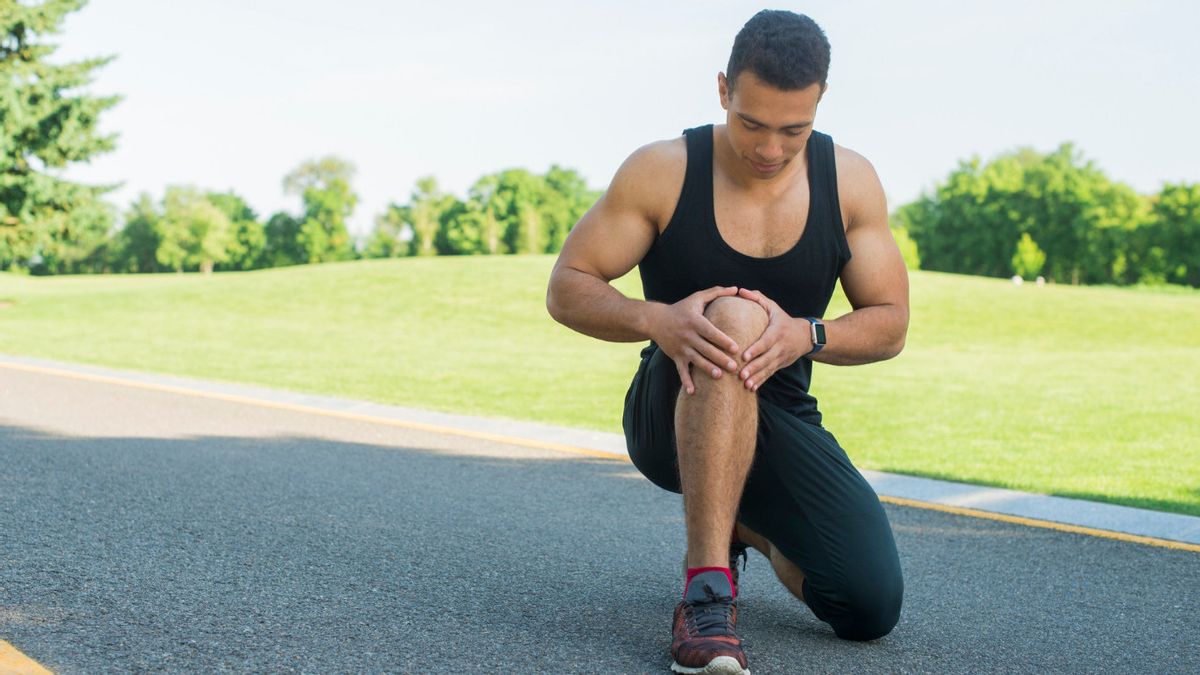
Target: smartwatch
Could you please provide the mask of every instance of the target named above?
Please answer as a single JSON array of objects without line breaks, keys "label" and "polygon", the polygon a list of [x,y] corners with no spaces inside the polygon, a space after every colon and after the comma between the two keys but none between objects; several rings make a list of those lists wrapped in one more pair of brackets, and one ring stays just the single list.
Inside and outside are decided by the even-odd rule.
[{"label": "smartwatch", "polygon": [[811,323],[811,331],[813,346],[812,350],[804,356],[810,356],[820,351],[826,345],[826,335],[824,323],[819,319],[814,317],[804,317]]}]

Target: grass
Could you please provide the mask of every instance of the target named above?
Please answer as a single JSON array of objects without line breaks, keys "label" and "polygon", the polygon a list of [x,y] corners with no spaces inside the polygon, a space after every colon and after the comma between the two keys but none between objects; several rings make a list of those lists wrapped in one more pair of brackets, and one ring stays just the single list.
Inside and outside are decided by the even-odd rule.
[{"label": "grass", "polygon": [[[621,403],[641,345],[604,343],[573,333],[546,316],[543,301],[551,256],[366,261],[228,274],[34,278],[0,274],[0,352],[278,387],[432,409],[539,421],[619,432]],[[914,271],[911,275],[912,317],[907,349],[895,360],[856,367],[815,366],[813,387],[830,428],[860,467],[984,484],[1200,515],[1200,384],[1200,292],[1158,293],[1141,289],[1016,285],[1002,280]],[[623,293],[640,297],[640,285],[633,274],[616,283]],[[840,291],[826,316],[835,318],[850,309]]]}]

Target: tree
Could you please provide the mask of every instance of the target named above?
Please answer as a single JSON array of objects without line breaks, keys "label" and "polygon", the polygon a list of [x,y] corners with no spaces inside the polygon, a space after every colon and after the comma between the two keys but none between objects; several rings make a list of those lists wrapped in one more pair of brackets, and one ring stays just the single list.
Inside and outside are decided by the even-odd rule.
[{"label": "tree", "polygon": [[168,268],[181,272],[185,269],[197,269],[206,274],[211,274],[216,263],[225,262],[229,257],[229,247],[234,233],[232,224],[227,216],[196,189],[188,187],[172,186],[167,188],[163,201],[163,212],[161,223],[162,240],[156,254],[158,262]]},{"label": "tree", "polygon": [[412,236],[412,229],[408,224],[411,217],[409,213],[409,207],[393,204],[389,204],[388,208],[376,218],[374,227],[364,247],[363,256],[367,258],[391,258],[409,255]]},{"label": "tree", "polygon": [[266,244],[264,254],[264,264],[269,267],[277,267],[300,264],[306,261],[306,254],[300,239],[300,230],[302,221],[285,212],[276,212],[268,220],[265,226]]},{"label": "tree", "polygon": [[435,178],[431,176],[420,177],[412,194],[407,213],[413,234],[411,245],[413,255],[422,256],[435,255],[437,252],[435,242],[441,222],[442,213],[454,202],[453,196],[442,193]]},{"label": "tree", "polygon": [[601,192],[589,190],[583,177],[574,170],[552,165],[544,178],[548,190],[542,212],[546,228],[546,252],[551,253],[557,252],[561,249],[566,237],[574,226],[599,198]]},{"label": "tree", "polygon": [[510,169],[499,173],[496,191],[503,215],[499,219],[503,224],[503,240],[509,253],[544,253],[546,236],[543,230],[543,218],[541,210],[546,201],[547,186],[544,179],[524,169]]},{"label": "tree", "polygon": [[162,240],[162,235],[160,227],[161,216],[151,196],[147,193],[142,193],[125,214],[123,226],[116,235],[116,245],[113,254],[113,268],[120,272],[135,272],[150,273],[159,271],[157,252]]},{"label": "tree", "polygon": [[1046,255],[1037,245],[1028,232],[1022,234],[1012,258],[1013,271],[1016,275],[1026,279],[1032,279],[1038,276],[1045,262]]},{"label": "tree", "polygon": [[1045,276],[1073,283],[1128,282],[1137,276],[1131,265],[1131,249],[1136,230],[1148,221],[1148,203],[1127,186],[1112,182],[1070,144],[1064,144],[1047,156],[1025,149],[1003,155],[984,165],[977,158],[962,163],[933,192],[898,210],[896,223],[906,228],[919,247],[923,269],[1004,277],[1012,273],[1015,249],[1026,233],[1044,254]]},{"label": "tree", "polygon": [[221,268],[233,270],[248,270],[263,267],[266,247],[266,234],[264,226],[258,221],[255,213],[243,199],[232,191],[222,193],[210,192],[206,195],[207,200],[224,213],[231,223],[233,231],[228,247],[228,258]]},{"label": "tree", "polygon": [[302,262],[316,263],[333,260],[349,260],[355,257],[354,247],[345,222],[353,212],[358,200],[350,185],[355,169],[350,162],[331,156],[303,163],[284,178],[285,192],[301,195],[306,213],[299,227],[298,241],[303,253]]},{"label": "tree", "polygon": [[58,32],[66,15],[83,7],[84,0],[56,0],[34,3],[0,0],[0,257],[0,270],[15,266],[40,266],[46,271],[71,271],[77,266],[95,266],[97,253],[110,231],[111,213],[98,199],[113,186],[88,186],[58,178],[58,171],[72,163],[86,160],[115,147],[115,135],[98,135],[97,124],[101,113],[117,103],[118,97],[94,97],[80,92],[93,79],[93,71],[111,61],[112,57],[90,59],[66,64],[52,64],[47,61],[57,47],[37,42],[37,38]]},{"label": "tree", "polygon": [[1152,218],[1147,233],[1145,249],[1159,251],[1154,256],[1158,261],[1158,274],[1166,281],[1200,287],[1200,184],[1166,184],[1152,202]]}]

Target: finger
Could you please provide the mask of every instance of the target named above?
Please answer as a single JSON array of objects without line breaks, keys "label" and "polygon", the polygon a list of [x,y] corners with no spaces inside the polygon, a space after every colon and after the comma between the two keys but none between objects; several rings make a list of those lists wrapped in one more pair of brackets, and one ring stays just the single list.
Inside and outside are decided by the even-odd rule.
[{"label": "finger", "polygon": [[740,291],[737,286],[729,287],[716,286],[700,292],[701,298],[706,304],[719,297],[736,295]]},{"label": "finger", "polygon": [[743,353],[743,361],[750,363],[773,348],[778,340],[780,332],[777,326],[768,326],[761,336]]},{"label": "finger", "polygon": [[769,371],[772,372],[778,365],[780,350],[776,347],[772,347],[744,365],[738,375],[748,386],[761,380],[765,379],[762,374]]},{"label": "finger", "polygon": [[697,368],[711,376],[714,379],[718,379],[722,372],[720,368],[693,347],[686,345],[683,351],[685,357],[689,361]]},{"label": "finger", "polygon": [[694,385],[690,377],[688,362],[684,359],[675,359],[674,361],[681,381],[681,385],[688,394],[694,394]]},{"label": "finger", "polygon": [[[691,345],[694,351],[704,357],[716,367],[734,373],[737,371],[738,365],[734,359],[719,346],[709,341],[703,336],[697,336],[696,342]],[[726,336],[724,340],[730,340]]]},{"label": "finger", "polygon": [[[730,337],[705,318],[701,318],[701,320],[697,322],[696,329],[700,336],[713,345],[719,348],[727,351],[731,354],[736,354],[739,348],[736,342]],[[736,369],[736,362],[730,369]],[[723,360],[729,360],[726,356]]]},{"label": "finger", "polygon": [[744,289],[739,289],[738,295],[742,298],[752,300],[758,304],[771,316],[773,312],[772,301],[760,292],[742,288]]},{"label": "finger", "polygon": [[744,385],[752,391],[755,391],[777,371],[778,363],[772,351],[762,357],[753,364],[753,369],[750,375],[745,380]]},{"label": "finger", "polygon": [[767,316],[773,316],[775,312],[775,305],[774,301],[761,293],[756,291],[750,291],[744,295],[739,292],[740,297],[750,300],[754,300],[761,308],[767,312]]}]

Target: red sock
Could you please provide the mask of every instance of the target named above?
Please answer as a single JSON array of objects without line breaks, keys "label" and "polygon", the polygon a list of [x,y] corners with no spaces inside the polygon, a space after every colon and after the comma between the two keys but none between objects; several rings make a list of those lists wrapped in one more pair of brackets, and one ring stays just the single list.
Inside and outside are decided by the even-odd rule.
[{"label": "red sock", "polygon": [[686,575],[684,594],[686,596],[687,589],[694,577],[701,573],[712,571],[721,571],[726,575],[733,590],[733,597],[736,598],[737,590],[733,583],[731,571],[728,567],[702,567],[694,568],[688,567]]}]

